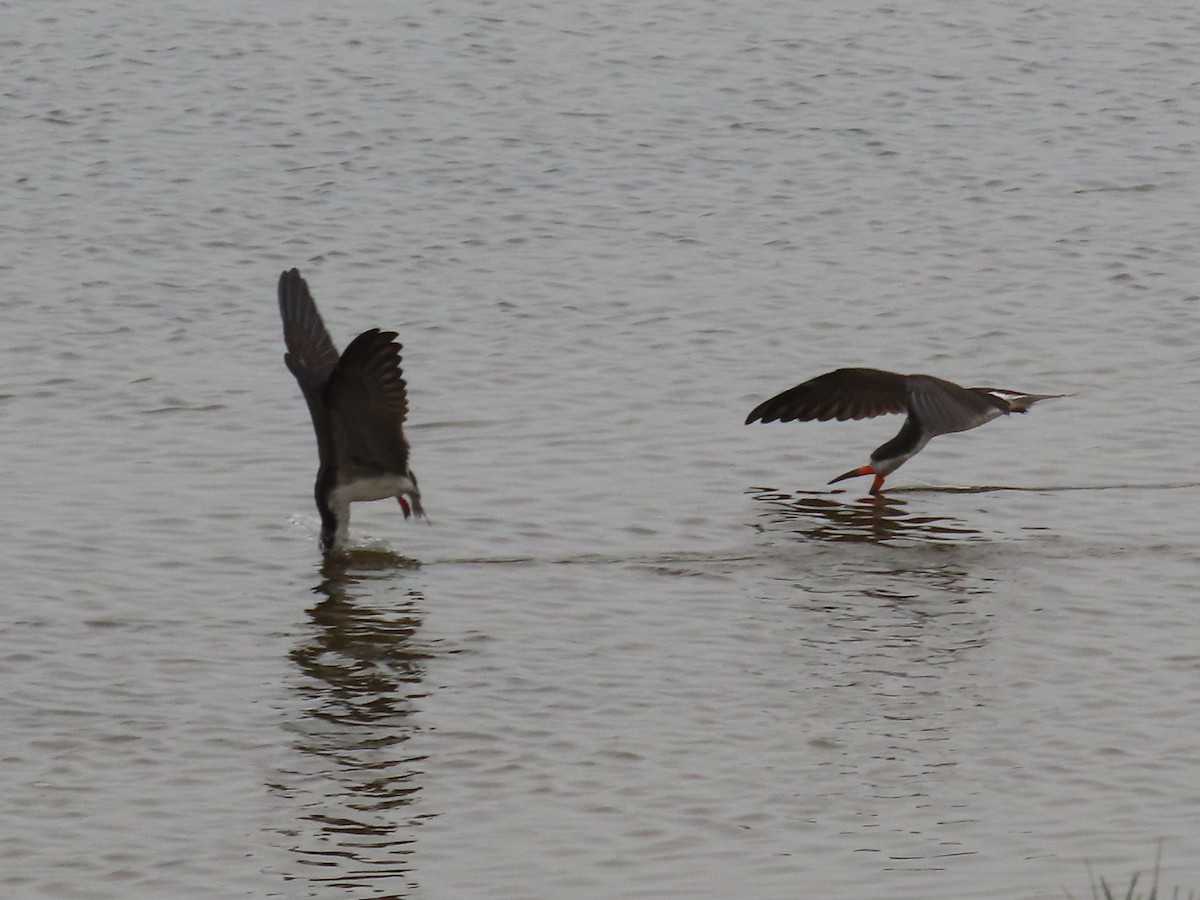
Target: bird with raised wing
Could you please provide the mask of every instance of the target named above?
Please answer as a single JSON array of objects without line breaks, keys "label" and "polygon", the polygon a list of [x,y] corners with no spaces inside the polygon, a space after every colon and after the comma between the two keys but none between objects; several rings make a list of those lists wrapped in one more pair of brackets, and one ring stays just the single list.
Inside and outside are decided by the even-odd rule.
[{"label": "bird with raised wing", "polygon": [[339,355],[306,284],[295,267],[279,277],[278,297],[286,348],[285,363],[300,385],[312,418],[320,461],[313,494],[321,519],[321,548],[326,554],[340,550],[346,541],[351,502],[396,497],[405,517],[424,516],[417,480],[409,465],[409,446],[402,429],[407,413],[407,389],[400,365],[400,344],[395,341],[398,333],[371,329],[362,333]]},{"label": "bird with raised wing", "polygon": [[917,453],[935,436],[973,429],[1005,414],[1026,412],[1035,402],[1065,396],[1061,394],[1040,395],[1005,389],[981,387],[967,388],[933,376],[921,374],[902,374],[870,368],[843,368],[815,377],[757,405],[747,417],[746,422],[857,420],[893,413],[905,413],[907,417],[897,435],[871,453],[869,464],[855,468],[829,481],[830,485],[856,476],[874,475],[870,493],[879,494],[886,477]]}]

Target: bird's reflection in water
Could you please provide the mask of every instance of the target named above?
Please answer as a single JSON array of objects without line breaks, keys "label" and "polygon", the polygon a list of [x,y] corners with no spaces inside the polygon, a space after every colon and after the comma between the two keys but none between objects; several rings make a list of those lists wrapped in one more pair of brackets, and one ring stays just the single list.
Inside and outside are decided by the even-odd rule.
[{"label": "bird's reflection in water", "polygon": [[[760,527],[764,532],[811,544],[810,552],[785,552],[767,587],[799,614],[794,621],[806,660],[822,660],[818,669],[833,676],[826,683],[830,708],[837,709],[855,695],[867,714],[859,723],[874,722],[888,738],[896,721],[926,722],[923,727],[903,737],[912,742],[913,758],[926,759],[919,742],[939,727],[927,718],[941,708],[943,689],[947,700],[957,695],[961,682],[946,674],[987,642],[991,627],[988,603],[982,599],[993,592],[993,576],[978,562],[989,557],[980,533],[951,518],[913,514],[904,501],[884,496],[843,501],[841,494],[784,493],[764,488],[752,492],[759,503]],[[852,684],[858,693],[847,694],[841,689]],[[822,691],[809,680],[805,691]],[[872,552],[871,545],[887,547],[887,552]],[[845,546],[854,543],[871,553]]]},{"label": "bird's reflection in water", "polygon": [[295,690],[302,708],[294,723],[301,770],[284,774],[292,783],[278,786],[286,795],[302,799],[302,815],[292,839],[301,870],[294,875],[310,881],[316,891],[336,889],[350,896],[405,897],[416,891],[410,856],[419,818],[409,807],[420,787],[421,759],[405,751],[415,727],[410,716],[423,693],[421,685],[429,652],[417,643],[424,597],[404,584],[403,569],[416,567],[416,563],[386,552],[354,551],[324,563],[321,582],[312,590],[322,599],[308,611],[314,626],[309,637],[290,654],[301,675]]},{"label": "bird's reflection in water", "polygon": [[748,491],[761,505],[759,526],[774,530],[782,526],[810,540],[837,542],[861,542],[880,543],[910,540],[959,542],[979,536],[980,532],[950,517],[923,515],[908,512],[906,501],[883,495],[853,499],[844,492],[800,492],[789,494],[768,488],[753,488]]}]

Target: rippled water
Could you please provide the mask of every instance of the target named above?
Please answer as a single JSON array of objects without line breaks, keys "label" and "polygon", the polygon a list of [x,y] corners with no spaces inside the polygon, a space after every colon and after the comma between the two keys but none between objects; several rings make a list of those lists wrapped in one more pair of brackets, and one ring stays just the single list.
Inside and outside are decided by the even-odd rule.
[{"label": "rippled water", "polygon": [[[4,874],[7,897],[1054,897],[1087,895],[1087,867],[1122,884],[1163,846],[1163,882],[1200,889],[1200,808],[1197,416],[1197,29],[1193,7],[1168,3],[1078,8],[928,4],[853,10],[837,4],[334,5],[16,4],[4,44],[3,377],[6,601],[1,635]],[[411,398],[409,439],[433,525],[403,521],[394,503],[357,506],[349,559],[321,566],[310,489],[317,458],[301,394],[285,367],[273,286],[293,264],[306,275],[339,345],[372,325],[401,331]],[[896,432],[899,422],[742,426],[760,399],[839,365],[873,365],[1069,397],[933,444],[891,478],[883,501],[824,486]]]}]

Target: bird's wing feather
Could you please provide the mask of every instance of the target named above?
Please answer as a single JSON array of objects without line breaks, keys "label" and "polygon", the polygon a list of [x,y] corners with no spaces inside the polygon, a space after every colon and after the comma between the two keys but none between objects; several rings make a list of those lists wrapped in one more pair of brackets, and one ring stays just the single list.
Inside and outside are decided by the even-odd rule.
[{"label": "bird's wing feather", "polygon": [[327,454],[326,441],[322,438],[327,432],[326,412],[324,407],[323,390],[338,361],[338,353],[306,284],[297,269],[282,272],[278,287],[278,299],[286,347],[285,362],[300,386],[309,409],[317,439],[320,456],[323,463]]},{"label": "bird's wing feather", "polygon": [[408,445],[401,428],[407,414],[407,392],[400,365],[401,344],[395,343],[396,333],[372,329],[359,335],[346,349],[330,375],[324,393],[325,406],[329,412],[331,433],[340,459],[368,468],[394,472],[407,472]]},{"label": "bird's wing feather", "polygon": [[761,403],[747,417],[746,422],[800,421],[857,420],[906,411],[908,402],[906,387],[908,376],[872,368],[842,368],[811,379]]},{"label": "bird's wing feather", "polygon": [[1009,404],[1003,399],[987,392],[963,387],[948,381],[928,375],[909,375],[908,380],[909,406],[911,415],[918,421],[924,432],[930,436],[969,430],[1009,411]]}]

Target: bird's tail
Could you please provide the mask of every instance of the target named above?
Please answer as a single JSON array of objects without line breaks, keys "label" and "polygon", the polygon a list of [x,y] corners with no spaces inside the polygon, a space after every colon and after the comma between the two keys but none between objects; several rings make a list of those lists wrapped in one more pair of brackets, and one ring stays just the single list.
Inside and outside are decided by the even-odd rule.
[{"label": "bird's tail", "polygon": [[409,518],[410,514],[416,518],[424,518],[428,524],[429,520],[424,510],[421,501],[421,493],[414,473],[410,469],[408,476],[412,484],[412,489],[398,495],[397,498],[400,503],[405,518]]},{"label": "bird's tail", "polygon": [[1029,394],[1013,390],[994,388],[976,388],[972,390],[982,390],[1005,401],[1009,407],[1008,412],[1027,413],[1032,405],[1043,400],[1060,398],[1070,396],[1070,394],[1053,394],[1049,395]]}]

